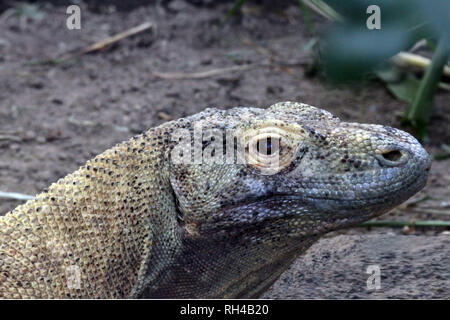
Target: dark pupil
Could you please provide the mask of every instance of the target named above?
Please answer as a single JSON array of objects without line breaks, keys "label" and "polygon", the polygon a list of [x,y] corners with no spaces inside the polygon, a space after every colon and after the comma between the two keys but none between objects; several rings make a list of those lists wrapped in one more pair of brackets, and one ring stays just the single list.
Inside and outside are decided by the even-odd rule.
[{"label": "dark pupil", "polygon": [[264,143],[266,144],[265,149],[266,155],[271,155],[272,153],[272,142],[270,137],[266,138],[268,139],[263,139],[258,141],[257,147],[257,151],[260,152],[260,144]]}]

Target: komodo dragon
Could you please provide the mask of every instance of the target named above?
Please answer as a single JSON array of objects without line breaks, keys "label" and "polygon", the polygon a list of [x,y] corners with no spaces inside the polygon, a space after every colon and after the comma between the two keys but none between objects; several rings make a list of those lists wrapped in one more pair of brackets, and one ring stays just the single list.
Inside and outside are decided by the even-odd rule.
[{"label": "komodo dragon", "polygon": [[[240,107],[228,110],[208,109],[196,115],[163,124],[116,146],[95,157],[78,170],[53,184],[44,192],[0,218],[0,298],[204,298],[257,297],[276,280],[285,269],[320,236],[330,231],[355,225],[386,212],[417,192],[424,186],[430,166],[429,156],[416,140],[405,132],[385,126],[343,122],[328,112],[302,103],[282,102],[265,109]],[[200,162],[195,157],[196,150],[200,150]]]}]

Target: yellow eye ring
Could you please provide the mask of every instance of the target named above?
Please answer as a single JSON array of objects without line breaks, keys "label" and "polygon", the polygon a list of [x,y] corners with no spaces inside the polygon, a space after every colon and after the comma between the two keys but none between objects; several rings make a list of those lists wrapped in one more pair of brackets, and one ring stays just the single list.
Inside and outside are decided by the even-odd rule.
[{"label": "yellow eye ring", "polygon": [[295,124],[276,123],[269,125],[253,126],[236,135],[239,137],[238,158],[240,162],[262,174],[269,175],[275,174],[289,166],[294,158],[295,153],[304,138],[303,132],[301,127]]},{"label": "yellow eye ring", "polygon": [[280,171],[290,163],[292,157],[288,154],[284,154],[283,147],[284,142],[287,138],[278,130],[263,130],[265,131],[251,137],[246,145],[246,164],[256,168],[265,174],[274,174]]}]

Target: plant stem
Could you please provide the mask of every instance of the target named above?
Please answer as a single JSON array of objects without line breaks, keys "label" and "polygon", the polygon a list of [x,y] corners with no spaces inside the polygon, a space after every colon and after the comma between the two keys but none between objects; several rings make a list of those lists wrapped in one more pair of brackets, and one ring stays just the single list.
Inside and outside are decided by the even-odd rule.
[{"label": "plant stem", "polygon": [[410,122],[417,130],[417,133],[420,138],[423,138],[431,113],[431,104],[444,68],[447,62],[450,50],[447,39],[440,39],[430,64],[427,68],[424,76],[421,81],[418,91],[415,96],[412,103],[405,114],[405,118],[406,122]]},{"label": "plant stem", "polygon": [[226,17],[228,18],[233,15],[240,9],[245,2],[247,0],[235,0],[235,1],[231,9],[226,13]]},{"label": "plant stem", "polygon": [[314,29],[309,12],[309,10],[306,6],[303,0],[297,0],[297,2],[303,15],[308,31],[310,34],[314,34]]}]

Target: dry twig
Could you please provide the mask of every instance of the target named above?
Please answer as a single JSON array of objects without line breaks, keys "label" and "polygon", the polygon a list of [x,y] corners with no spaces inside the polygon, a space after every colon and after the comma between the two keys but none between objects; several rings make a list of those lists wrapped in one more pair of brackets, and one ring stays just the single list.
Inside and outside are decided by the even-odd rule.
[{"label": "dry twig", "polygon": [[159,78],[170,80],[187,79],[201,79],[223,74],[226,73],[249,70],[257,67],[268,66],[268,64],[245,64],[247,65],[242,65],[222,68],[214,69],[206,71],[200,72],[187,73],[167,72],[168,73],[162,72],[153,72],[153,75]]},{"label": "dry twig", "polygon": [[55,58],[47,59],[36,61],[31,62],[30,64],[51,64],[58,63],[73,59],[82,55],[105,49],[107,47],[123,39],[144,31],[155,27],[153,23],[147,22],[142,24],[119,33],[88,46],[88,47],[78,50],[78,49],[65,53]]},{"label": "dry twig", "polygon": [[15,200],[25,201],[35,198],[32,196],[19,193],[9,192],[4,192],[0,191],[0,198],[12,199]]}]

